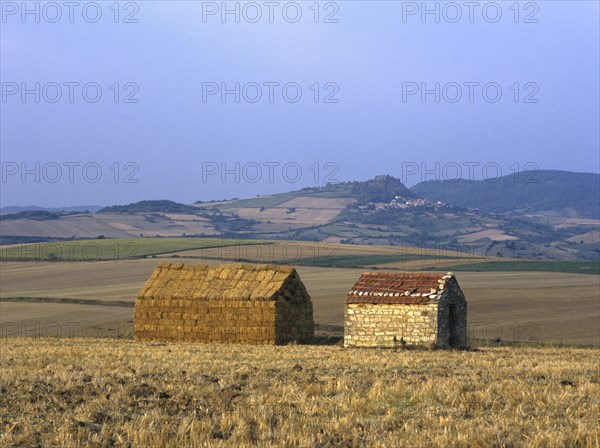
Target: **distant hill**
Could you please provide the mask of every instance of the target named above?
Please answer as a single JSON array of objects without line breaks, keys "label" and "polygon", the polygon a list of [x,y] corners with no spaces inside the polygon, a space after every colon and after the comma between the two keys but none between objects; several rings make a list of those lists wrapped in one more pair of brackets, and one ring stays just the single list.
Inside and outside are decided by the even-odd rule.
[{"label": "distant hill", "polygon": [[359,204],[371,202],[389,202],[397,196],[408,199],[414,198],[417,196],[403,185],[400,180],[388,175],[380,175],[371,180],[361,182],[357,182],[352,185],[350,189],[350,197],[357,200]]},{"label": "distant hill", "polygon": [[13,220],[26,219],[39,221],[50,220],[55,220],[59,219],[61,215],[59,213],[42,210],[26,210],[15,213],[10,213],[2,215],[2,220]]},{"label": "distant hill", "polygon": [[524,213],[551,212],[569,217],[600,218],[600,174],[590,173],[579,173],[551,170],[543,170],[535,172],[521,172],[518,178],[512,175],[505,176],[491,180],[426,181],[411,187],[412,192],[431,201],[442,201],[462,207],[481,210],[490,213],[504,213],[511,212]]},{"label": "distant hill", "polygon": [[193,206],[168,200],[146,200],[124,205],[117,205],[101,208],[97,213],[149,213],[153,212],[172,213],[194,213],[199,212],[197,208]]},{"label": "distant hill", "polygon": [[[389,202],[397,196],[409,199],[416,198],[415,194],[405,187],[400,180],[388,175],[380,175],[365,181],[351,181],[325,185],[321,187],[309,187],[289,192],[260,196],[253,198],[228,201],[228,205],[232,207],[272,207],[297,198],[317,198],[354,200],[360,205],[372,202]],[[196,203],[210,206],[211,204],[198,201]]]},{"label": "distant hill", "polygon": [[7,206],[0,208],[0,214],[12,213],[16,213],[24,211],[37,211],[60,212],[94,212],[102,208],[98,205],[83,205],[63,207],[43,207],[32,205],[30,206]]},{"label": "distant hill", "polygon": [[285,240],[367,245],[405,246],[419,249],[434,249],[442,260],[448,251],[466,252],[480,256],[495,256],[541,260],[600,260],[599,205],[600,174],[542,171],[534,173],[522,173],[519,182],[512,175],[489,181],[428,182],[419,184],[409,190],[397,179],[391,176],[378,176],[370,180],[345,182],[250,198],[197,203],[192,205],[166,200],[147,200],[130,204],[105,207],[93,214],[39,211],[27,211],[12,215],[1,215],[0,242],[12,243],[31,242],[42,237],[48,241],[73,238],[95,238],[101,235],[107,238],[155,237],[213,237],[267,240]]}]

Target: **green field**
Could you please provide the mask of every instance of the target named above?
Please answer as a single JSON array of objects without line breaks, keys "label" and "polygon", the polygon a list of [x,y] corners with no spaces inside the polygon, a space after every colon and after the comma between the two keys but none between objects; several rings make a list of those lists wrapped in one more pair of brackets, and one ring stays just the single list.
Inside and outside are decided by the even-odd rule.
[{"label": "green field", "polygon": [[[277,242],[262,240],[211,238],[127,238],[123,239],[96,239],[43,243],[24,244],[0,247],[0,261],[113,261],[137,259],[198,249],[244,245],[276,244]],[[354,268],[369,266],[381,266],[392,263],[416,261],[457,260],[457,255],[441,255],[434,253],[399,253],[380,254],[374,246],[373,253],[345,254],[315,257],[301,257],[290,262],[295,265],[319,267]],[[481,272],[492,272],[499,271],[512,272],[529,271],[579,273],[600,275],[600,263],[595,261],[517,261],[509,259],[502,261],[497,260],[444,266],[445,270]],[[349,249],[360,247],[352,245],[338,245]],[[415,268],[410,266],[396,266],[408,270]],[[203,253],[202,258],[217,258]],[[242,256],[234,261],[244,261]],[[260,260],[246,260],[251,262]]]},{"label": "green field", "polygon": [[225,210],[231,208],[246,208],[275,207],[287,201],[296,197],[297,195],[290,193],[284,194],[253,198],[237,200],[219,207]]},{"label": "green field", "polygon": [[347,268],[359,268],[369,266],[375,266],[383,264],[417,260],[425,261],[430,260],[457,259],[457,256],[441,256],[434,253],[428,253],[414,254],[407,253],[403,254],[385,254],[363,255],[346,255],[319,257],[304,258],[295,262],[295,264],[303,266],[328,267]]},{"label": "green field", "polygon": [[492,262],[488,262],[467,264],[448,266],[444,269],[459,271],[486,272],[497,271],[509,271],[513,272],[526,271],[556,272],[575,273],[600,275],[600,262],[592,261],[496,261]]},{"label": "green field", "polygon": [[104,261],[133,259],[184,250],[252,244],[264,244],[264,242],[257,240],[227,239],[215,238],[128,238],[124,239],[100,239],[78,240],[62,242],[24,244],[8,246],[0,248],[0,261]]}]

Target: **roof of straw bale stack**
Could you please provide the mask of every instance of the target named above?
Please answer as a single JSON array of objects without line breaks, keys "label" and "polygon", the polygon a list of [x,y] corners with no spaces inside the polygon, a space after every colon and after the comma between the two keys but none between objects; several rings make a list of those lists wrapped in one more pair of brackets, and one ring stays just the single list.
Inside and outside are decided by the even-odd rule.
[{"label": "roof of straw bale stack", "polygon": [[438,300],[445,290],[450,281],[456,281],[453,273],[441,274],[419,273],[382,273],[364,272],[347,296],[346,303],[350,304],[357,303],[407,304],[421,304]]},{"label": "roof of straw bale stack", "polygon": [[282,290],[292,282],[301,282],[294,268],[289,266],[271,265],[228,264],[214,266],[203,264],[161,263],[155,270],[138,295],[138,299],[158,299],[162,298],[175,299],[222,300],[246,300],[263,301],[276,300]]}]

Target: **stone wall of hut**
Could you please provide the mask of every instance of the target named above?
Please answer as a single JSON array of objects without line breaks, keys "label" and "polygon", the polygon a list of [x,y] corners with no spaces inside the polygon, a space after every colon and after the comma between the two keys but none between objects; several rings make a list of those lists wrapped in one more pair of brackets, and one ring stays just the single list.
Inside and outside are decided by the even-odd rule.
[{"label": "stone wall of hut", "polygon": [[[444,347],[451,345],[458,347],[465,347],[468,343],[467,314],[467,303],[463,294],[456,282],[449,282],[445,292],[439,300],[438,317],[438,345]],[[449,316],[450,312],[450,306],[456,307],[456,320],[454,323],[454,329],[455,339],[450,345],[450,327],[449,329],[450,320]]]},{"label": "stone wall of hut", "polygon": [[432,345],[437,342],[438,324],[438,303],[428,303],[424,304],[346,304],[344,346],[349,347],[401,347],[405,345]]}]

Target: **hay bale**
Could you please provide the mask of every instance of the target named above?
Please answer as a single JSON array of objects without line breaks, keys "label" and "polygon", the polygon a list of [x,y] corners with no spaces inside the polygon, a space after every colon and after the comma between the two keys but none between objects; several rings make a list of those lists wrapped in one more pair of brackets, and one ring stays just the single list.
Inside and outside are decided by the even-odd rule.
[{"label": "hay bale", "polygon": [[267,344],[284,343],[309,339],[315,332],[310,298],[295,269],[288,266],[233,264],[217,266],[199,265],[185,265],[181,263],[161,263],[155,270],[140,292],[136,301],[134,316],[135,322],[135,339],[140,340],[156,340]]}]

